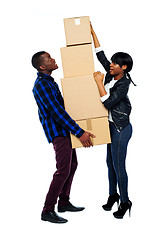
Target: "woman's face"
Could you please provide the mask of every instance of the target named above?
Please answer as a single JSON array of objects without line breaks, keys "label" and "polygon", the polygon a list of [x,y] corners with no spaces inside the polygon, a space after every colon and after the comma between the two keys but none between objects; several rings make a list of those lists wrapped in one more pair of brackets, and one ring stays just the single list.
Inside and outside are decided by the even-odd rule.
[{"label": "woman's face", "polygon": [[124,65],[121,67],[120,68],[119,64],[112,62],[110,65],[110,73],[113,77],[114,75],[114,79],[117,80],[122,77],[123,77],[124,73],[124,71],[127,67],[128,66]]}]

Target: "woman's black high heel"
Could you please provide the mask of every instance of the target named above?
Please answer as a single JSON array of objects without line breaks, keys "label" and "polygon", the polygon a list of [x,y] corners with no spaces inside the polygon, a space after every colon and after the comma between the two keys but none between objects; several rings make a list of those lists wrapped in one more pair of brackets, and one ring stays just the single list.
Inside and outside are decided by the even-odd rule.
[{"label": "woman's black high heel", "polygon": [[124,216],[127,210],[129,210],[129,216],[130,216],[132,204],[133,203],[129,200],[128,202],[123,203],[122,202],[118,208],[118,211],[114,212],[113,214],[115,218],[122,219]]},{"label": "woman's black high heel", "polygon": [[119,198],[120,198],[118,193],[117,193],[113,195],[110,195],[108,199],[107,204],[106,204],[102,206],[105,211],[110,211],[112,208],[115,202],[117,202],[118,207],[119,205]]}]

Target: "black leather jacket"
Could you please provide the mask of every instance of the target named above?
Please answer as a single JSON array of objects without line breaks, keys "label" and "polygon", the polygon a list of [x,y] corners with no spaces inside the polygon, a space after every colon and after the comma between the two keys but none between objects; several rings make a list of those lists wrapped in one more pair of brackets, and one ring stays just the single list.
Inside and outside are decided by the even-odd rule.
[{"label": "black leather jacket", "polygon": [[[131,105],[129,99],[127,95],[129,89],[130,81],[126,76],[125,74],[121,79],[118,80],[110,90],[110,95],[108,99],[106,99],[103,103],[105,107],[106,108],[110,111],[111,111],[113,121],[118,130],[121,130],[126,127],[129,123],[129,116],[131,112]],[[104,53],[104,51],[99,51],[101,52],[96,53],[98,59],[105,69],[107,73],[105,77],[105,84],[109,83],[112,79],[112,77],[110,74],[110,63],[107,59]]]}]

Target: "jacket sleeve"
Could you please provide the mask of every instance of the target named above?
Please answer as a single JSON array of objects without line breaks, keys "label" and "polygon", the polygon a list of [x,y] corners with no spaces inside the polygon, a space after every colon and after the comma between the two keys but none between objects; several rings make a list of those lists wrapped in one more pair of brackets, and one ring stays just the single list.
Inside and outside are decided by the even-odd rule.
[{"label": "jacket sleeve", "polygon": [[111,91],[109,98],[104,101],[103,103],[105,107],[105,108],[110,109],[120,102],[121,100],[122,99],[127,95],[129,87],[129,84],[128,84],[123,83],[119,84],[116,88]]},{"label": "jacket sleeve", "polygon": [[110,68],[110,62],[105,55],[104,51],[102,50],[96,53],[98,59],[106,71],[107,72],[109,72]]},{"label": "jacket sleeve", "polygon": [[73,120],[61,105],[56,98],[52,88],[45,81],[41,81],[37,86],[37,87],[35,90],[35,97],[37,97],[43,104],[54,119],[64,128],[70,132],[78,137],[78,138],[82,136],[84,132],[84,130],[80,128],[78,124]]}]

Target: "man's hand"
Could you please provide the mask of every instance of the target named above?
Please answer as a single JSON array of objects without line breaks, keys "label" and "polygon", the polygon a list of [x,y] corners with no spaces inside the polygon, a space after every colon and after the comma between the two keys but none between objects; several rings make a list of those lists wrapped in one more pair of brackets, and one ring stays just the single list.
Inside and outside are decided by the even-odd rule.
[{"label": "man's hand", "polygon": [[86,148],[92,146],[93,146],[92,142],[90,137],[96,138],[94,137],[96,136],[89,132],[84,132],[84,133],[79,139],[84,147]]}]

